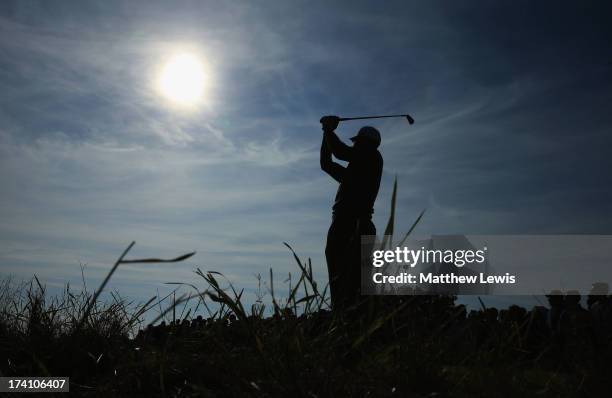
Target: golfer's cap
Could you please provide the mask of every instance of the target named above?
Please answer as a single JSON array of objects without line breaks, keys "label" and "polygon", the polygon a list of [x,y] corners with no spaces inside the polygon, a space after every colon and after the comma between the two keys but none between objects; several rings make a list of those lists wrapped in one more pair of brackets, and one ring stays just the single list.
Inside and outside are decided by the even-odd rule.
[{"label": "golfer's cap", "polygon": [[381,136],[378,130],[373,127],[369,126],[363,126],[359,131],[357,135],[351,138],[352,141],[359,139],[367,140],[373,143],[378,147],[381,142]]}]

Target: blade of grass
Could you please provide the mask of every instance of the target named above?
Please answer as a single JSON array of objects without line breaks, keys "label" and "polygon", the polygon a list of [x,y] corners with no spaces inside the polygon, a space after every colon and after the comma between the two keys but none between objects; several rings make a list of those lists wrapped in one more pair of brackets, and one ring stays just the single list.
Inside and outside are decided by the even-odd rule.
[{"label": "blade of grass", "polygon": [[386,227],[384,233],[383,240],[381,245],[381,249],[385,249],[387,246],[392,247],[392,238],[394,227],[395,209],[396,205],[397,183],[397,175],[394,180],[391,201],[391,206],[389,219]]},{"label": "blade of grass", "polygon": [[424,214],[426,210],[427,209],[423,209],[408,231],[405,235],[401,242],[400,242],[398,246],[402,246],[420,221]]}]

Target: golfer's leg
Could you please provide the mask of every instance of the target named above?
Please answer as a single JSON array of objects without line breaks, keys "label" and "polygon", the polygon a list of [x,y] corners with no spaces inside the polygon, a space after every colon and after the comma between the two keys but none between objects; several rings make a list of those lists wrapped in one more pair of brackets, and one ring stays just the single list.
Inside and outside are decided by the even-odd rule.
[{"label": "golfer's leg", "polygon": [[359,303],[362,299],[361,294],[362,272],[366,272],[371,269],[371,253],[374,248],[376,233],[376,228],[370,219],[362,219],[359,224],[359,229],[357,237],[357,241],[353,249],[354,257],[353,267],[354,265],[353,277],[351,282],[352,296],[355,303]]},{"label": "golfer's leg", "polygon": [[344,218],[342,224],[341,258],[338,261],[340,278],[339,283],[340,298],[339,299],[340,305],[345,308],[352,305],[355,300],[355,277],[358,278],[356,265],[359,264],[359,256],[358,249],[359,243],[356,237],[358,233],[357,226],[357,220],[353,218]]},{"label": "golfer's leg", "polygon": [[325,253],[328,271],[329,287],[332,303],[332,309],[338,303],[340,298],[339,285],[340,280],[339,277],[339,259],[341,259],[341,255],[339,247],[339,226],[336,219],[332,221],[332,223],[328,231]]},{"label": "golfer's leg", "polygon": [[347,251],[347,256],[345,266],[345,273],[346,277],[344,287],[347,306],[352,306],[358,303],[360,292],[360,253],[361,255],[360,246],[360,239],[359,232],[355,229]]},{"label": "golfer's leg", "polygon": [[330,274],[330,287],[332,295],[332,305],[336,310],[346,306],[345,305],[350,292],[351,278],[354,268],[350,266],[354,260],[352,257],[351,242],[356,232],[355,229],[356,224],[354,219],[343,217],[336,217],[332,223],[328,235],[328,242],[326,250],[326,255],[328,262],[328,270]]},{"label": "golfer's leg", "polygon": [[[376,238],[376,229],[374,225],[371,220],[367,220],[360,223],[360,239],[362,243],[361,248],[361,261],[363,265],[371,266],[370,261]],[[371,238],[365,239],[362,238],[370,235]]]}]

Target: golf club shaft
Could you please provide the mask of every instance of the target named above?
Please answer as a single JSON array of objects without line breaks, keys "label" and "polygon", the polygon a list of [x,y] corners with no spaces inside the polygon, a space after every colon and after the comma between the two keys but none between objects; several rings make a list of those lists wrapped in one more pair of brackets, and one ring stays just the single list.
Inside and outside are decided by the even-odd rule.
[{"label": "golf club shaft", "polygon": [[355,120],[370,119],[387,118],[402,117],[406,117],[412,125],[414,121],[410,115],[406,114],[399,114],[397,115],[385,115],[373,116],[353,117],[341,118],[338,120],[342,121]]}]

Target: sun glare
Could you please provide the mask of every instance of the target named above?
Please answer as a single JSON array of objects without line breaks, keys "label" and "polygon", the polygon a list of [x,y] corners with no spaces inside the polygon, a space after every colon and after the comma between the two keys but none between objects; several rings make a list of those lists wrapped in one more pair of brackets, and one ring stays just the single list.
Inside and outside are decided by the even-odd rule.
[{"label": "sun glare", "polygon": [[198,104],[203,98],[206,87],[207,78],[203,64],[199,58],[193,54],[183,53],[171,57],[163,67],[159,80],[159,88],[164,97],[176,104],[184,106],[192,106]]}]

